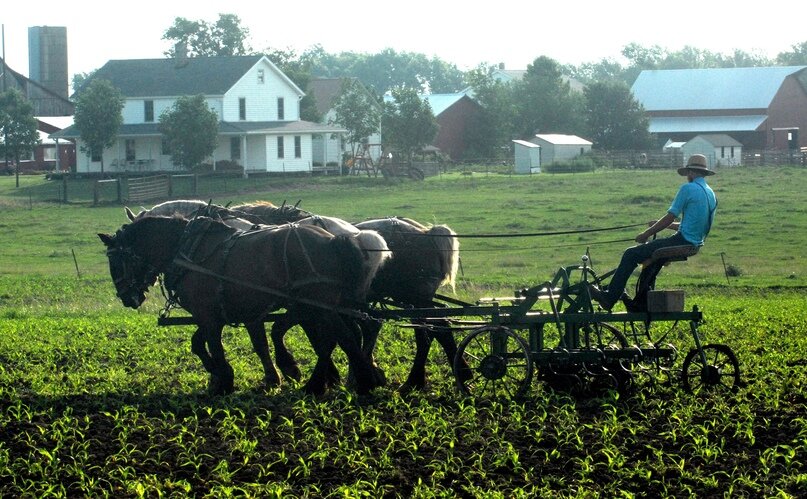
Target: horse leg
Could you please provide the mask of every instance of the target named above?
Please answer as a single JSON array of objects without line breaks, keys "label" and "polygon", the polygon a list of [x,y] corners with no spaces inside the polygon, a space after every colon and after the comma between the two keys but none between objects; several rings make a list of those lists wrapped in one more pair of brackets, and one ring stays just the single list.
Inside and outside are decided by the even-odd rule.
[{"label": "horse leg", "polygon": [[292,312],[288,312],[273,323],[271,330],[272,343],[274,347],[276,363],[282,374],[288,378],[299,381],[302,376],[298,363],[286,346],[283,338],[290,328],[299,321]]},{"label": "horse leg", "polygon": [[376,346],[379,333],[382,326],[382,322],[371,319],[357,321],[356,326],[361,329],[362,351],[370,363],[373,371],[373,378],[376,386],[385,386],[387,383],[385,372],[377,364],[374,357],[374,350]]},{"label": "horse leg", "polygon": [[234,390],[234,372],[231,366],[226,359],[221,339],[221,335],[223,326],[217,326],[212,328],[208,329],[207,340],[207,344],[213,364],[214,368],[209,389],[212,393],[218,395],[232,393]]},{"label": "horse leg", "polygon": [[[356,382],[356,390],[359,395],[365,395],[369,393],[371,389],[375,387],[375,383],[372,372],[371,366],[361,349],[352,330],[347,326],[341,316],[336,313],[327,313],[320,318],[324,321],[330,319],[328,323],[334,333],[331,337],[335,338],[336,342],[345,353],[348,359],[349,365],[355,374]],[[327,338],[330,335],[322,335]]]},{"label": "horse leg", "polygon": [[281,386],[281,378],[270,356],[269,351],[265,328],[263,321],[257,321],[246,325],[253,347],[261,362],[265,373],[264,382],[267,387]]},{"label": "horse leg", "polygon": [[216,366],[212,358],[207,349],[207,344],[206,331],[199,327],[198,326],[191,339],[191,351],[199,357],[205,369],[210,374],[210,379],[208,387],[210,391],[213,381],[216,376]]},{"label": "horse leg", "polygon": [[322,395],[328,387],[339,382],[339,373],[331,358],[334,349],[336,345],[334,338],[328,335],[324,335],[316,321],[304,321],[302,325],[305,332],[317,356],[317,361],[308,382],[303,387],[304,392],[315,396]]},{"label": "horse leg", "polygon": [[401,388],[401,391],[406,392],[415,389],[420,390],[426,387],[426,372],[425,368],[432,341],[432,336],[426,327],[416,327],[414,330],[416,346],[415,358],[407,380]]}]

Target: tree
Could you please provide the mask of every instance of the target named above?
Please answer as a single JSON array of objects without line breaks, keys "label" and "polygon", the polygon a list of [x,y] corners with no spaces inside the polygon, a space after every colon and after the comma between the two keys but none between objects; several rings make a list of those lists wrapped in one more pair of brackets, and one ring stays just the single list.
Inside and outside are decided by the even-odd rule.
[{"label": "tree", "polygon": [[174,42],[173,46],[164,54],[168,57],[177,57],[177,45],[184,47],[187,57],[247,55],[252,51],[247,42],[249,30],[241,25],[241,19],[235,14],[219,14],[219,18],[213,25],[202,20],[192,21],[182,17],[175,18],[174,24],[164,32],[162,39]]},{"label": "tree", "polygon": [[521,137],[531,137],[536,133],[579,133],[582,127],[580,98],[573,95],[569,83],[563,80],[561,69],[557,62],[542,55],[529,65],[523,79],[514,84],[514,102],[518,102],[515,130]]},{"label": "tree", "polygon": [[791,51],[780,52],[777,56],[777,63],[785,65],[807,65],[807,41],[797,44],[796,44],[791,47]]},{"label": "tree", "polygon": [[357,148],[366,138],[379,130],[380,118],[379,105],[357,79],[349,78],[343,81],[341,92],[334,105],[335,117],[335,122],[347,129],[347,139],[351,146],[351,154],[355,157],[357,153]]},{"label": "tree", "polygon": [[0,149],[8,167],[8,160],[12,158],[17,166],[16,171],[16,187],[19,187],[19,162],[21,158],[29,156],[40,142],[37,127],[37,122],[33,115],[33,107],[17,89],[12,89],[0,94]]},{"label": "tree", "polygon": [[82,143],[81,150],[91,156],[100,157],[102,174],[104,171],[103,150],[114,145],[119,129],[123,122],[122,111],[124,104],[124,99],[120,91],[110,81],[103,79],[93,79],[78,94],[75,105],[74,123],[80,133]]},{"label": "tree", "polygon": [[392,90],[393,100],[384,104],[382,115],[382,132],[385,144],[397,151],[407,162],[411,163],[413,154],[432,142],[438,131],[438,125],[428,101],[421,99],[414,88],[398,87]]},{"label": "tree", "polygon": [[515,113],[513,98],[512,86],[501,82],[495,79],[492,74],[495,67],[484,65],[480,65],[466,75],[473,92],[473,98],[483,110],[474,116],[467,126],[464,140],[467,145],[465,156],[469,158],[490,159],[496,158],[505,150],[509,150],[510,139],[514,137],[513,128],[513,117]]},{"label": "tree", "polygon": [[172,107],[161,114],[159,126],[160,132],[164,135],[173,163],[189,170],[197,169],[203,160],[212,155],[216,148],[218,140],[218,116],[207,104],[203,95],[179,97]]},{"label": "tree", "polygon": [[586,121],[588,129],[588,136],[594,143],[596,147],[608,150],[638,150],[650,148],[653,144],[653,140],[648,130],[649,126],[649,121],[641,105],[636,101],[627,85],[621,82],[599,82],[588,85],[584,91],[586,102]]}]

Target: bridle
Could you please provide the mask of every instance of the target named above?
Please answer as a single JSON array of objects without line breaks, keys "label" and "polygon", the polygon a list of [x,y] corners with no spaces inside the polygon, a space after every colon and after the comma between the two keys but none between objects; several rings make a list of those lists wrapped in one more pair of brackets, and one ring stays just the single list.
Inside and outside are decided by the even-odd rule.
[{"label": "bridle", "polygon": [[[116,244],[115,246],[108,248],[106,254],[112,266],[122,270],[122,275],[112,278],[116,289],[116,295],[122,300],[127,297],[130,298],[137,298],[139,293],[144,293],[155,281],[160,272],[157,268],[135,253],[131,247],[126,247]],[[138,273],[142,273],[142,277],[138,278]],[[143,272],[138,272],[142,269],[146,270]]]}]

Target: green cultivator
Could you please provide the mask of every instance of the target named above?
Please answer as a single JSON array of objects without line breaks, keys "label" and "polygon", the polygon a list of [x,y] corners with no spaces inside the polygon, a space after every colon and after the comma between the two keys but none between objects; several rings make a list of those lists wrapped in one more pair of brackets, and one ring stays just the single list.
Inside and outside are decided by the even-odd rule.
[{"label": "green cultivator", "polygon": [[[703,344],[699,330],[704,315],[696,306],[690,311],[683,311],[683,292],[653,291],[655,277],[662,266],[676,260],[683,260],[692,254],[691,247],[666,248],[645,264],[636,292],[637,297],[648,297],[644,300],[624,298],[628,312],[608,312],[594,309],[589,291],[589,284],[598,284],[609,277],[613,272],[598,276],[589,264],[589,256],[584,256],[581,264],[560,268],[552,280],[530,288],[516,291],[512,297],[484,298],[473,304],[450,300],[449,306],[425,309],[378,310],[371,312],[376,319],[407,319],[415,321],[453,319],[458,329],[471,330],[460,342],[454,364],[458,387],[463,394],[483,399],[519,398],[527,395],[535,374],[552,387],[580,393],[594,393],[606,389],[630,391],[640,378],[651,382],[681,380],[685,389],[693,393],[708,389],[733,389],[740,384],[739,364],[731,348],[721,344]],[[674,338],[681,338],[686,329],[682,324],[688,324],[694,344],[678,367],[678,350],[669,342]]]}]

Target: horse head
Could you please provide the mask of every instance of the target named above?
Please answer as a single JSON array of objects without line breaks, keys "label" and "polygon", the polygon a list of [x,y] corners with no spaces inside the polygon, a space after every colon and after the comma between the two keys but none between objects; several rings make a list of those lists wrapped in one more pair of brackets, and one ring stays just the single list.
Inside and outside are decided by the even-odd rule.
[{"label": "horse head", "polygon": [[123,228],[114,235],[104,234],[97,234],[107,248],[107,255],[109,263],[110,273],[116,288],[116,294],[126,307],[137,309],[145,300],[146,290],[156,281],[156,274],[151,266],[146,264],[143,258],[136,254],[130,246],[126,246],[121,243]]},{"label": "horse head", "polygon": [[[137,219],[131,224],[125,225],[114,234],[97,234],[107,249],[106,253],[109,262],[110,274],[116,288],[116,293],[125,306],[136,309],[145,301],[147,291],[156,281],[167,258],[163,253],[168,254],[172,236],[164,230],[154,230],[169,224],[182,225],[171,232],[182,234],[182,228],[187,222],[183,220],[159,217],[155,218],[146,217]],[[154,247],[154,251],[148,251],[149,245]],[[174,234],[173,239],[178,238]]]}]

